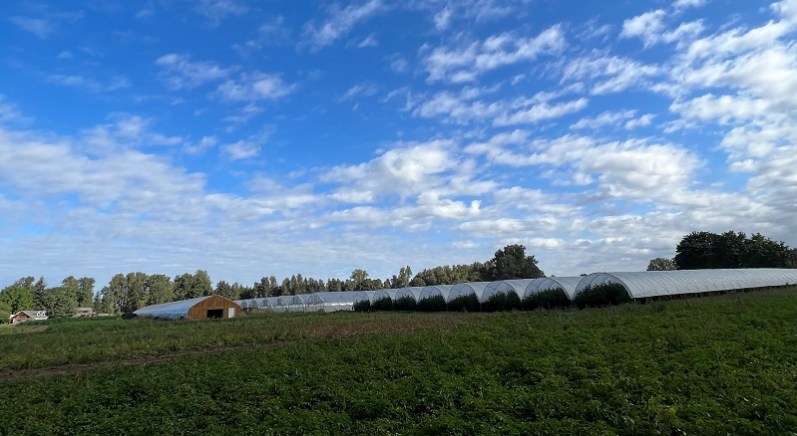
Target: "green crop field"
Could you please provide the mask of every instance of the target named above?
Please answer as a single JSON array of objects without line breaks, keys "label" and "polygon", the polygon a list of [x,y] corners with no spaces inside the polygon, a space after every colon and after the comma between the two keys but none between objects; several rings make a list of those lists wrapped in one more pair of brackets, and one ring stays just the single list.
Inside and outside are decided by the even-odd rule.
[{"label": "green crop field", "polygon": [[700,434],[797,434],[797,288],[617,306],[608,308],[499,313],[372,313],[263,315],[230,320],[204,322],[98,319],[40,323],[0,328],[0,434],[157,434],[161,433],[258,434]]}]

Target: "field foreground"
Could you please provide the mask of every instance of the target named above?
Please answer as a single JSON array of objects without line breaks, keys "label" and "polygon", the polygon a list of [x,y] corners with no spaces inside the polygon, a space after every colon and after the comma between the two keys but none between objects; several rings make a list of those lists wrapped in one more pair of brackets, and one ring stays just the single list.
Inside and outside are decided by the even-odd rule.
[{"label": "field foreground", "polygon": [[99,319],[23,325],[0,330],[0,433],[61,434],[245,433],[472,434],[655,434],[797,434],[797,289],[619,306],[605,309],[478,314],[458,313],[286,314],[207,322]]}]

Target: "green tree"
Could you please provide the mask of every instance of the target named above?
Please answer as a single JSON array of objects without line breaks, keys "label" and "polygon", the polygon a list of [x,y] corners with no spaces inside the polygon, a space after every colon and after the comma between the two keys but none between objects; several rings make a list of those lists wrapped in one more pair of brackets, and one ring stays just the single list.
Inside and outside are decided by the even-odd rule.
[{"label": "green tree", "polygon": [[176,277],[175,276],[173,289],[174,289],[175,300],[183,300],[193,298],[198,296],[194,294],[195,290],[195,286],[194,284],[195,280],[193,274],[185,273]]},{"label": "green tree", "polygon": [[673,260],[665,258],[655,258],[650,260],[649,265],[648,263],[647,271],[667,271],[676,270],[677,268]]},{"label": "green tree", "polygon": [[169,302],[174,300],[174,294],[172,282],[170,277],[162,274],[157,274],[146,277],[145,284],[146,305],[151,305]]},{"label": "green tree", "polygon": [[497,280],[522,279],[530,279],[544,277],[544,273],[537,265],[537,261],[533,255],[526,257],[524,245],[514,244],[507,246],[500,250],[496,251],[490,270],[490,280]]},{"label": "green tree", "polygon": [[195,297],[204,296],[208,296],[213,294],[213,288],[211,279],[207,271],[203,270],[197,270],[194,275]]},{"label": "green tree", "polygon": [[34,302],[35,309],[45,309],[47,306],[47,292],[48,286],[44,278],[40,277],[35,283],[32,290]]},{"label": "green tree", "polygon": [[221,280],[217,283],[215,292],[216,294],[228,299],[235,300],[239,298],[239,294],[236,293],[236,289],[224,280]]},{"label": "green tree", "polygon": [[717,242],[718,235],[708,232],[692,232],[682,238],[676,248],[676,254],[674,260],[679,270],[704,269],[718,268],[719,263],[716,259],[715,246]]},{"label": "green tree", "polygon": [[148,275],[142,272],[136,272],[134,273],[128,273],[126,277],[127,285],[121,299],[121,303],[119,307],[122,313],[131,313],[140,308],[146,306],[147,298],[147,286]]},{"label": "green tree", "polygon": [[94,296],[95,279],[88,277],[83,277],[78,280],[79,293],[77,297],[77,301],[78,307],[87,307],[92,306],[94,300],[95,294]]},{"label": "green tree", "polygon": [[47,296],[47,304],[46,308],[48,316],[52,318],[58,318],[71,317],[76,314],[77,304],[74,295],[73,290],[62,287],[48,289]]},{"label": "green tree", "polygon": [[101,298],[101,313],[118,314],[125,303],[128,291],[127,278],[124,274],[115,274],[112,278],[108,286],[104,287],[100,292]]},{"label": "green tree", "polygon": [[30,289],[15,284],[5,288],[0,292],[0,309],[13,313],[16,313],[22,310],[34,309],[34,305],[33,294]]}]

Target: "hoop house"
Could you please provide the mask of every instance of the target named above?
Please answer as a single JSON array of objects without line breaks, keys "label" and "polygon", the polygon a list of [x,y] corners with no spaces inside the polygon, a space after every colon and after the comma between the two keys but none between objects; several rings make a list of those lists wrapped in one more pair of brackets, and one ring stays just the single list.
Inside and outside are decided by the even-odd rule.
[{"label": "hoop house", "polygon": [[507,310],[520,309],[523,296],[528,285],[535,280],[541,279],[519,279],[517,280],[508,280],[492,282],[485,287],[480,299],[482,310],[486,311]]},{"label": "hoop house", "polygon": [[342,291],[340,292],[321,292],[310,294],[308,301],[308,309],[311,310],[327,312],[346,311],[354,311],[356,307],[362,307],[363,305],[370,306],[370,301],[368,296],[365,292],[359,291]]},{"label": "hoop house", "polygon": [[393,301],[393,306],[394,310],[411,311],[416,310],[417,306],[423,287],[406,287],[400,289],[397,291]]},{"label": "hoop house", "polygon": [[540,307],[548,308],[561,307],[568,307],[573,300],[576,288],[582,279],[582,277],[549,277],[531,281],[527,286],[523,295],[523,307],[526,309],[534,309]]},{"label": "hoop house", "polygon": [[480,298],[484,290],[491,282],[474,282],[472,283],[461,283],[453,286],[448,296],[447,305],[448,310],[453,311],[467,310],[468,311],[478,311],[480,308]]},{"label": "hoop house", "polygon": [[739,290],[773,287],[780,287],[797,284],[797,269],[719,269],[715,270],[656,271],[646,272],[595,273],[585,277],[580,281],[576,289],[575,298],[587,291],[603,285],[617,284],[623,287],[630,298],[637,299],[666,296]]},{"label": "hoop house", "polygon": [[418,297],[417,309],[421,311],[442,311],[446,310],[446,305],[448,300],[448,296],[454,285],[435,285],[425,287],[422,289],[419,299]]},{"label": "hoop house", "polygon": [[383,289],[376,291],[372,291],[371,298],[371,310],[393,310],[393,303],[395,299],[398,289]]}]

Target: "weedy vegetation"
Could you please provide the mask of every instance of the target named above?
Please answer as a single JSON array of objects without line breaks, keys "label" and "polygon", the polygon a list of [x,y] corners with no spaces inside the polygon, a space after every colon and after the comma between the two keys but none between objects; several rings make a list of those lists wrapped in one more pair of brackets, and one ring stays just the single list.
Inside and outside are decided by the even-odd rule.
[{"label": "weedy vegetation", "polygon": [[318,433],[372,434],[793,434],[797,426],[797,288],[594,308],[495,313],[409,313],[267,314],[229,320],[172,321],[102,319],[36,323],[0,329],[0,429],[5,433],[46,434],[103,434],[200,433],[295,434]]}]

